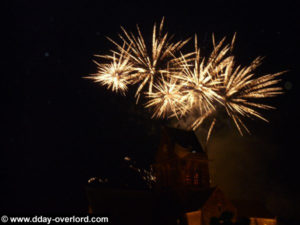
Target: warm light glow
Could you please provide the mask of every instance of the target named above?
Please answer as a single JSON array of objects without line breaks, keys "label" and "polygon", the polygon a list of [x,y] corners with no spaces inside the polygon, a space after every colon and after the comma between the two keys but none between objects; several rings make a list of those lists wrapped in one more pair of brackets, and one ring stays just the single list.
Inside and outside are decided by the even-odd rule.
[{"label": "warm light glow", "polygon": [[191,225],[202,225],[203,223],[202,224],[203,219],[202,212],[201,210],[196,210],[198,211],[194,211],[185,213],[187,221],[188,224]]},{"label": "warm light glow", "polygon": [[274,218],[275,219],[269,218],[258,218],[250,217],[250,225],[276,225],[276,219]]}]

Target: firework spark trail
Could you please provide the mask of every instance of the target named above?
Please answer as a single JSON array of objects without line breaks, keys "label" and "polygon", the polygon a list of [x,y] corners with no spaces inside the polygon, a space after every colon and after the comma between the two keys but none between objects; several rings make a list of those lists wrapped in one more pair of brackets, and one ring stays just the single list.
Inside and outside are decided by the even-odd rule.
[{"label": "firework spark trail", "polygon": [[[223,108],[228,116],[232,119],[240,134],[243,135],[243,130],[250,133],[241,118],[258,118],[267,121],[258,110],[263,109],[273,109],[275,108],[265,104],[254,102],[258,99],[274,97],[282,93],[282,87],[275,86],[281,81],[277,77],[285,72],[257,76],[253,71],[261,64],[263,57],[258,57],[248,66],[236,65],[235,58],[232,52],[234,47],[236,37],[235,33],[229,44],[225,44],[225,37],[217,43],[213,34],[213,49],[207,58],[201,56],[197,41],[197,37],[195,34],[195,51],[176,57],[176,54],[189,40],[172,43],[168,33],[162,34],[164,20],[163,18],[158,28],[154,23],[151,47],[147,47],[146,43],[137,25],[137,36],[122,28],[123,34],[119,36],[123,42],[122,46],[111,39],[108,39],[115,44],[118,50],[112,52],[114,56],[100,56],[113,62],[109,64],[97,64],[99,72],[91,78],[115,92],[119,91],[124,94],[129,84],[138,84],[135,96],[138,100],[141,94],[145,94],[148,100],[145,106],[147,108],[153,108],[153,117],[162,118],[176,117],[178,119],[192,117],[196,119],[188,126],[194,130],[203,125],[204,121],[211,121],[207,134],[207,141],[216,125],[218,112]],[[148,85],[146,93],[141,91]]]},{"label": "firework spark trail", "polygon": [[272,109],[273,107],[263,104],[253,102],[253,100],[261,98],[267,98],[276,96],[282,93],[282,87],[273,87],[277,84],[282,80],[276,78],[285,72],[285,71],[273,74],[268,74],[260,77],[254,78],[255,74],[253,72],[261,63],[263,57],[258,57],[247,67],[243,68],[239,66],[233,71],[234,64],[234,60],[227,64],[227,69],[225,70],[223,82],[224,90],[223,100],[225,109],[228,114],[233,120],[241,135],[243,135],[242,127],[249,133],[250,133],[241,118],[241,117],[256,117],[267,122],[269,121],[263,117],[255,108],[264,109]]},{"label": "firework spark trail", "polygon": [[[189,40],[181,41],[174,43],[171,42],[172,37],[168,37],[168,33],[163,34],[162,29],[163,31],[164,18],[163,18],[158,29],[154,23],[151,48],[149,49],[146,44],[139,27],[137,26],[138,35],[136,37],[133,33],[129,33],[122,27],[121,27],[124,34],[119,36],[124,43],[128,46],[131,46],[131,50],[127,52],[134,69],[131,75],[131,81],[133,84],[140,83],[135,96],[139,99],[142,90],[148,83],[148,92],[151,93],[156,80],[163,74],[167,74],[173,71],[178,71],[179,68],[176,62],[177,62],[175,55]],[[122,51],[123,47],[111,39],[109,38],[110,41],[115,44],[120,51]]]},{"label": "firework spark trail", "polygon": [[[200,59],[200,50],[197,45],[197,38],[195,35],[195,56],[194,61],[192,67],[183,55],[181,58],[181,62],[184,64],[181,67],[183,68],[182,72],[174,76],[180,81],[180,85],[185,89],[181,93],[186,97],[184,98],[187,102],[186,107],[188,108],[196,108],[200,109],[200,114],[204,114],[210,111],[215,108],[214,104],[215,100],[220,102],[221,96],[218,95],[217,90],[218,86],[220,82],[220,79],[213,77],[209,70],[212,64],[205,65],[205,59]],[[189,109],[184,110],[188,113]]]},{"label": "firework spark trail", "polygon": [[181,86],[178,84],[177,79],[172,78],[168,81],[167,81],[162,77],[160,82],[157,83],[159,84],[154,84],[154,87],[155,91],[146,93],[147,97],[151,99],[146,103],[146,108],[153,107],[154,107],[154,112],[152,117],[174,117],[179,118],[179,116],[185,113],[184,111],[185,107],[184,104],[184,100],[181,99],[185,97],[181,94]]},{"label": "firework spark trail", "polygon": [[98,72],[95,74],[91,74],[93,75],[85,78],[93,79],[96,82],[100,82],[102,86],[107,86],[107,89],[111,89],[114,92],[119,92],[124,95],[128,88],[127,86],[130,82],[130,74],[133,69],[132,64],[129,60],[128,52],[130,49],[130,45],[126,50],[124,45],[121,52],[121,53],[117,55],[113,52],[113,56],[109,55],[97,55],[95,56],[109,60],[113,62],[107,63],[103,63],[101,64],[95,61],[98,67]]},{"label": "firework spark trail", "polygon": [[[208,139],[216,122],[214,116],[216,112],[216,107],[225,107],[227,114],[234,122],[241,135],[243,135],[242,128],[250,133],[248,129],[240,117],[256,117],[262,120],[267,121],[255,108],[264,109],[272,109],[273,107],[263,104],[253,102],[255,99],[273,97],[282,94],[282,87],[273,87],[281,81],[277,77],[285,72],[270,74],[255,78],[254,70],[260,65],[263,58],[261,57],[256,58],[250,65],[245,67],[235,66],[234,56],[230,54],[234,44],[235,38],[235,34],[231,43],[223,48],[224,38],[216,45],[213,36],[213,41],[214,49],[206,63],[203,58],[201,64],[199,58],[199,51],[196,49],[196,59],[192,69],[188,65],[181,75],[177,79],[185,80],[186,84],[191,83],[194,85],[188,86],[189,102],[186,107],[191,108],[186,110],[187,112],[197,110],[199,117],[191,124],[191,128],[194,130],[201,126],[204,121],[211,117],[212,121],[207,136]],[[197,40],[195,37],[195,46],[197,46]],[[208,84],[202,81],[209,81]]]},{"label": "firework spark trail", "polygon": [[[197,43],[197,36],[195,36],[195,57],[192,65],[187,62],[184,56],[181,57],[181,62],[183,62],[183,72],[175,77],[180,80],[185,90],[181,92],[186,96],[185,112],[190,112],[198,116],[189,127],[195,131],[202,123],[216,112],[216,106],[223,105],[222,97],[219,91],[222,86],[222,78],[220,75],[222,71],[232,57],[224,57],[230,48],[230,46],[226,46],[225,48],[221,49],[224,39],[216,46],[213,38],[214,49],[209,58],[207,59],[200,57],[200,50]],[[216,118],[213,118],[207,135],[208,140],[216,122]]]},{"label": "firework spark trail", "polygon": [[151,187],[156,183],[156,179],[157,179],[154,173],[152,166],[151,165],[150,169],[145,169],[139,168],[135,166],[135,161],[133,161],[130,157],[126,156],[125,158],[124,156],[124,160],[128,162],[129,168],[130,168],[136,171],[140,176],[146,183],[149,188],[153,188]]},{"label": "firework spark trail", "polygon": [[[228,114],[234,121],[241,134],[243,133],[239,125],[240,124],[249,132],[242,121],[240,116],[247,117],[256,117],[267,122],[268,122],[257,110],[252,108],[269,109],[274,108],[265,104],[260,104],[253,102],[253,99],[273,97],[282,93],[282,87],[270,87],[275,84],[276,84],[281,80],[275,79],[275,77],[285,72],[274,74],[267,75],[262,77],[256,78],[251,79],[254,74],[248,74],[249,72],[245,71],[240,77],[237,76],[232,78],[234,84],[226,86],[226,90],[224,98],[224,103],[226,110]],[[238,72],[234,74],[239,74]]]}]

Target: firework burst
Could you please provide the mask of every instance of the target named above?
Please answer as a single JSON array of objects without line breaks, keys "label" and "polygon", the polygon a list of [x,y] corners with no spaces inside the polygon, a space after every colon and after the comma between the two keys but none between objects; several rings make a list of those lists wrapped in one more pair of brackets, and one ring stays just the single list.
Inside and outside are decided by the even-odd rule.
[{"label": "firework burst", "polygon": [[252,62],[250,66],[243,68],[239,66],[234,69],[234,62],[232,61],[225,67],[227,67],[223,76],[224,77],[223,82],[224,91],[223,98],[224,105],[227,113],[233,120],[241,135],[243,134],[242,129],[243,127],[249,134],[249,131],[243,122],[241,117],[256,117],[267,122],[269,121],[263,117],[256,109],[274,109],[274,107],[268,105],[254,102],[256,99],[273,97],[283,93],[281,87],[273,87],[281,81],[277,77],[285,72],[285,71],[273,74],[269,74],[255,78],[255,74],[253,72],[261,63],[263,57],[258,57]]},{"label": "firework burst", "polygon": [[214,104],[215,100],[220,102],[221,97],[217,94],[218,86],[220,83],[220,78],[216,77],[210,72],[211,68],[211,62],[205,64],[205,58],[200,58],[200,50],[197,45],[197,36],[195,36],[195,57],[192,65],[189,63],[183,55],[180,59],[182,63],[181,67],[183,68],[181,72],[174,76],[180,81],[180,85],[182,89],[183,98],[182,99],[186,101],[185,105],[186,107],[185,111],[188,112],[191,108],[196,108],[199,110],[201,115],[205,114],[211,111],[215,108]]},{"label": "firework burst", "polygon": [[[246,132],[250,133],[248,129],[242,120],[242,117],[253,118],[251,117],[256,117],[262,120],[267,121],[256,109],[271,109],[275,108],[268,105],[254,102],[256,99],[273,97],[282,93],[282,87],[273,87],[281,81],[277,77],[285,72],[270,74],[258,77],[255,75],[254,70],[262,63],[262,57],[257,57],[249,66],[243,67],[235,65],[235,57],[231,54],[234,46],[235,38],[235,34],[230,44],[222,47],[225,39],[224,38],[216,45],[213,36],[213,42],[214,48],[204,67],[203,65],[204,59],[202,62],[200,68],[204,68],[199,73],[204,77],[210,81],[214,81],[214,83],[205,89],[206,98],[203,98],[204,95],[198,94],[198,107],[192,106],[192,110],[198,110],[198,118],[192,123],[191,128],[195,130],[207,119],[211,118],[211,124],[208,130],[207,140],[208,140],[217,120],[215,116],[220,108],[224,107],[228,115],[234,122],[241,135],[243,135],[243,128]],[[193,76],[197,74],[195,70],[199,65],[195,62]],[[206,96],[210,93],[214,93],[210,99]],[[205,110],[201,110],[202,106]]]},{"label": "firework burst", "polygon": [[[118,35],[121,39],[127,46],[131,46],[131,50],[127,53],[134,68],[131,75],[131,83],[135,84],[139,83],[137,90],[135,95],[138,99],[143,88],[148,84],[148,92],[151,93],[155,82],[163,74],[167,74],[171,72],[175,72],[180,69],[178,65],[175,53],[179,51],[189,40],[181,41],[174,43],[171,42],[172,37],[169,37],[168,33],[163,34],[164,17],[161,22],[159,28],[154,23],[152,38],[152,44],[150,48],[146,44],[139,27],[137,26],[138,35],[136,36],[132,33],[128,33],[122,26],[123,35]],[[107,38],[116,45],[119,51],[123,51],[124,47],[123,47],[111,39]]]},{"label": "firework burst", "polygon": [[111,61],[110,63],[99,63],[94,60],[98,67],[98,72],[87,78],[93,79],[95,82],[99,82],[108,89],[110,89],[114,92],[119,92],[124,95],[128,88],[127,87],[130,82],[130,75],[133,70],[132,64],[129,60],[128,52],[130,48],[129,46],[127,50],[123,47],[121,53],[117,55],[114,52],[113,56],[109,55],[95,55],[101,58],[107,59]]},{"label": "firework burst", "polygon": [[[225,37],[217,44],[213,35],[213,49],[207,58],[201,56],[197,41],[197,36],[195,36],[195,51],[186,54],[180,53],[182,55],[177,58],[176,53],[187,43],[189,39],[172,43],[168,33],[162,33],[164,20],[163,18],[158,28],[154,23],[151,46],[147,46],[140,30],[137,25],[137,36],[122,28],[123,34],[119,36],[123,42],[123,46],[110,39],[118,49],[111,51],[113,55],[99,56],[112,62],[103,64],[95,62],[98,66],[98,73],[90,77],[115,92],[125,93],[129,85],[138,84],[135,96],[138,100],[141,94],[145,94],[148,100],[144,107],[153,109],[153,117],[160,118],[176,117],[179,121],[182,118],[194,118],[188,128],[195,130],[206,121],[210,121],[207,136],[208,141],[217,121],[217,116],[220,111],[224,111],[233,121],[242,136],[244,130],[249,131],[242,119],[247,118],[257,118],[267,121],[258,110],[263,109],[272,109],[274,107],[255,101],[259,99],[273,97],[282,93],[282,87],[275,86],[281,81],[277,77],[285,72],[257,76],[253,71],[262,63],[262,57],[258,57],[248,66],[237,65],[232,51],[235,43],[235,34],[230,43],[225,45]],[[148,85],[146,92],[141,91]]]},{"label": "firework burst", "polygon": [[169,81],[166,81],[162,76],[161,81],[160,81],[156,84],[154,84],[154,90],[156,91],[146,93],[147,97],[151,99],[146,103],[146,108],[153,107],[154,107],[154,110],[153,117],[162,118],[168,117],[172,117],[177,116],[175,117],[179,118],[179,116],[184,114],[185,112],[186,107],[184,105],[185,100],[183,99],[186,98],[182,95],[181,90],[182,89],[177,80],[177,79],[172,78],[171,77]]}]

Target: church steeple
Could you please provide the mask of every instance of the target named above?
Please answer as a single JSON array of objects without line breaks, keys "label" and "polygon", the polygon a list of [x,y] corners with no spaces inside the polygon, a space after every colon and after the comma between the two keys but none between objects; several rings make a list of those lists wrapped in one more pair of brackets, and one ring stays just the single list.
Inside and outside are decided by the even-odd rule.
[{"label": "church steeple", "polygon": [[173,128],[164,127],[162,131],[161,143],[160,144],[156,156],[156,162],[153,166],[157,179],[157,188],[180,189],[198,189],[207,188],[210,186],[207,154],[204,152],[193,131],[186,131]]}]

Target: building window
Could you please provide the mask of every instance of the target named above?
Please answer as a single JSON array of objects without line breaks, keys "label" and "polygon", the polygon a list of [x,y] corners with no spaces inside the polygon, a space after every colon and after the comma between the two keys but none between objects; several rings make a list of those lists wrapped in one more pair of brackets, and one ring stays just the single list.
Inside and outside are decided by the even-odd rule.
[{"label": "building window", "polygon": [[199,175],[197,171],[194,176],[194,185],[199,185],[200,181],[199,183]]},{"label": "building window", "polygon": [[192,183],[192,176],[189,175],[191,174],[187,174],[185,178],[185,181],[186,185],[191,185]]}]

